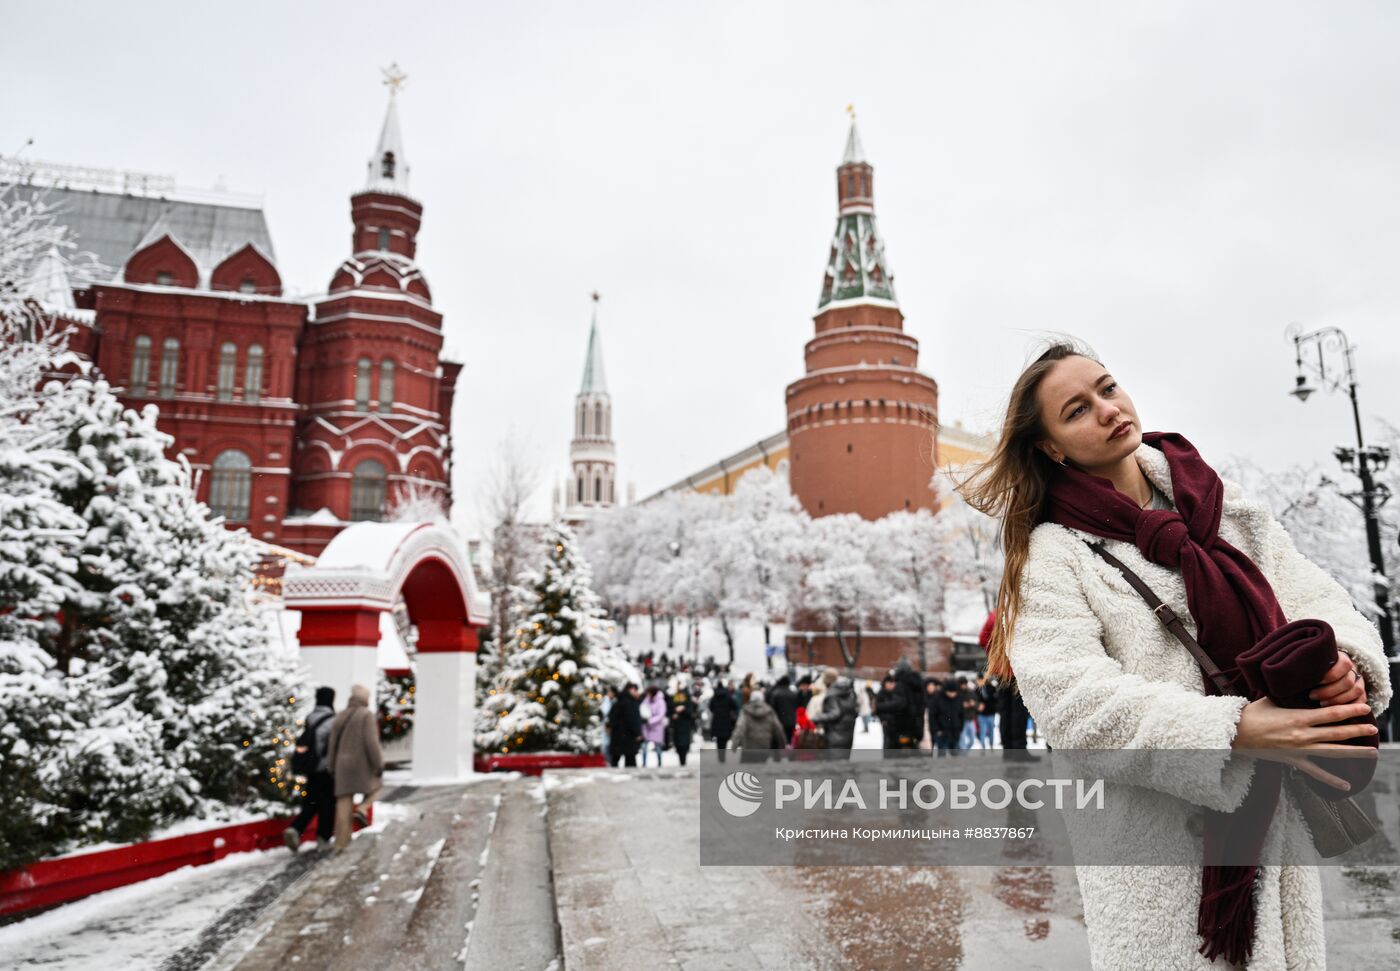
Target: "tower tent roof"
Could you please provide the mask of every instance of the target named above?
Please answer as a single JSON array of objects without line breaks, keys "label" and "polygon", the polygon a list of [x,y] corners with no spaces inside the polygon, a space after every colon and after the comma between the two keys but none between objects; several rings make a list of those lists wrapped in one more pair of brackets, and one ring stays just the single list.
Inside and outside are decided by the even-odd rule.
[{"label": "tower tent roof", "polygon": [[854,120],[852,120],[842,159],[842,165],[866,162],[865,152]]},{"label": "tower tent roof", "polygon": [[397,98],[392,93],[375,150],[369,161],[367,189],[407,195],[409,170],[404,150],[397,109]]},{"label": "tower tent roof", "polygon": [[598,329],[595,296],[595,303],[589,338],[586,361],[580,393],[607,393],[600,339]]}]

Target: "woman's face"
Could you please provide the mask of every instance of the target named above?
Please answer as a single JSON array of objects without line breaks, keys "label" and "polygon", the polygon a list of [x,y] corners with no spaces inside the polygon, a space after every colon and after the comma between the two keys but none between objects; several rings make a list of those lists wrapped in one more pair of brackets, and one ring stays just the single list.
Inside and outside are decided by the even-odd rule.
[{"label": "woman's face", "polygon": [[1041,418],[1046,437],[1038,444],[1053,461],[1068,460],[1081,468],[1093,470],[1112,466],[1136,451],[1142,440],[1141,426],[1131,399],[1099,362],[1080,356],[1071,356],[1058,361],[1043,378],[1037,391]]}]

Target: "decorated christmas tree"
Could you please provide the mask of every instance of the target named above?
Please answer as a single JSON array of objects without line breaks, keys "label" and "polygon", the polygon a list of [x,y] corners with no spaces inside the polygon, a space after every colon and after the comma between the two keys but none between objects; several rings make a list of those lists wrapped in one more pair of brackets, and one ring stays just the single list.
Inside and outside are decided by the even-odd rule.
[{"label": "decorated christmas tree", "polygon": [[572,529],[557,523],[548,531],[547,558],[542,570],[527,572],[513,604],[514,626],[502,648],[501,665],[481,707],[480,720],[484,727],[476,741],[482,752],[521,753],[549,751],[583,753],[600,751],[602,730],[600,705],[608,683],[618,687],[636,675],[629,663],[609,647],[603,612],[590,585],[589,571],[580,554]]}]

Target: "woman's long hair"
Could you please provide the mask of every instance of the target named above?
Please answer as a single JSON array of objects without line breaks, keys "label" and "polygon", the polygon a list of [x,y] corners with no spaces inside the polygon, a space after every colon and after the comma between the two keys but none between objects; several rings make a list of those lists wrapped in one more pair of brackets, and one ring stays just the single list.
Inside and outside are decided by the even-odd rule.
[{"label": "woman's long hair", "polygon": [[1037,391],[1045,376],[1057,362],[1073,355],[1099,361],[1090,348],[1070,340],[1057,340],[1024,369],[1013,386],[999,439],[989,459],[979,465],[955,487],[970,506],[999,521],[1005,563],[1004,572],[998,593],[992,633],[987,646],[987,675],[999,677],[1004,681],[1013,676],[1007,651],[1020,606],[1020,585],[1029,550],[1030,534],[1038,523],[1044,503],[1052,460],[1036,445],[1047,437],[1041,421]]}]

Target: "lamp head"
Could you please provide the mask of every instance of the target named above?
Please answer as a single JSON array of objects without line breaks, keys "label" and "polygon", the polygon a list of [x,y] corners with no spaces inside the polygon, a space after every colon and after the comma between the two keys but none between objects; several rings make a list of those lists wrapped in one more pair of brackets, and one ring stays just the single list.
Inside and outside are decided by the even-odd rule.
[{"label": "lamp head", "polygon": [[1289,393],[1294,396],[1301,402],[1305,402],[1315,389],[1309,386],[1304,375],[1300,373],[1296,377],[1296,383],[1295,388]]}]

